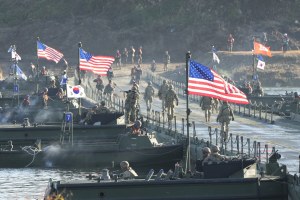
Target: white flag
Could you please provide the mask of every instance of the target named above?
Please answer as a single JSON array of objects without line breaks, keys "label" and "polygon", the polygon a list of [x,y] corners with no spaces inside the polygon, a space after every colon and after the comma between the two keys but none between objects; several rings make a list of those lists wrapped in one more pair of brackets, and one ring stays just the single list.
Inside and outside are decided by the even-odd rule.
[{"label": "white flag", "polygon": [[21,58],[17,53],[17,52],[13,50],[11,53],[12,60],[13,59],[15,59],[17,61],[21,60]]},{"label": "white flag", "polygon": [[217,62],[219,65],[220,61],[217,55],[213,52],[213,61]]},{"label": "white flag", "polygon": [[67,84],[67,97],[70,98],[81,98],[86,97],[86,95],[84,91],[84,88],[80,85],[72,86]]},{"label": "white flag", "polygon": [[264,70],[265,64],[265,62],[260,60],[258,60],[257,67],[259,69],[260,69]]}]

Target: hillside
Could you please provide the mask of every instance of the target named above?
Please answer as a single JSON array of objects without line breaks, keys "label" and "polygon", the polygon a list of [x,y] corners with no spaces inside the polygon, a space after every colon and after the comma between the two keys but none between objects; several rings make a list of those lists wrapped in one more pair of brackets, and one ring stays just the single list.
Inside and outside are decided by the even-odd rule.
[{"label": "hillside", "polygon": [[[184,0],[84,0],[67,0],[61,1],[37,0],[0,0],[0,53],[0,67],[5,71],[9,60],[8,47],[12,44],[16,44],[18,53],[23,57],[21,66],[29,66],[30,62],[36,62],[36,37],[40,37],[42,42],[63,52],[70,65],[77,65],[77,44],[81,41],[85,50],[97,55],[114,55],[117,49],[129,48],[132,44],[137,50],[138,46],[143,46],[144,62],[150,62],[153,58],[158,62],[162,61],[163,54],[167,49],[170,53],[172,62],[183,62],[186,50],[191,50],[194,58],[208,65],[211,58],[209,51],[214,44],[218,51],[226,51],[226,42],[228,34],[232,33],[235,38],[234,51],[248,51],[252,49],[251,41],[254,36],[260,41],[265,31],[268,37],[268,44],[272,50],[281,50],[281,33],[288,33],[291,40],[291,50],[297,50],[300,46],[300,21],[300,0],[230,0]],[[220,55],[224,60],[221,65],[224,72],[234,66],[234,70],[248,64],[248,56],[245,57],[246,62],[237,62],[225,53]],[[41,65],[60,68],[64,66],[63,62],[58,64],[46,61],[40,61]],[[280,66],[284,61],[275,62],[276,57],[269,60],[275,67]],[[290,65],[299,66],[299,61],[293,63],[291,59]],[[241,57],[236,60],[245,60]],[[295,76],[300,76],[299,72]]]}]

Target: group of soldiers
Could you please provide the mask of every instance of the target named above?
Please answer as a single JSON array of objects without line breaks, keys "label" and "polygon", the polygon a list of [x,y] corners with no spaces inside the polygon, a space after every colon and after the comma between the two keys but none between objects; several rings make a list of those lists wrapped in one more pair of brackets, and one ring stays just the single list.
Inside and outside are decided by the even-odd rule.
[{"label": "group of soldiers", "polygon": [[203,96],[200,102],[200,106],[202,110],[203,110],[205,114],[205,118],[206,122],[210,122],[212,112],[215,110],[217,113],[218,111],[217,120],[215,120],[221,124],[221,135],[223,138],[223,140],[227,140],[228,139],[229,127],[230,121],[234,121],[234,114],[232,109],[228,103],[227,101],[223,101],[222,105],[219,108],[219,100],[215,98]]},{"label": "group of soldiers", "polygon": [[139,47],[137,51],[136,50],[132,45],[129,49],[129,50],[126,48],[124,48],[122,52],[119,50],[116,51],[115,59],[116,67],[121,68],[122,65],[126,66],[129,62],[129,59],[131,62],[129,63],[133,64],[138,63],[138,64],[142,64],[143,58],[143,51],[142,46]]}]

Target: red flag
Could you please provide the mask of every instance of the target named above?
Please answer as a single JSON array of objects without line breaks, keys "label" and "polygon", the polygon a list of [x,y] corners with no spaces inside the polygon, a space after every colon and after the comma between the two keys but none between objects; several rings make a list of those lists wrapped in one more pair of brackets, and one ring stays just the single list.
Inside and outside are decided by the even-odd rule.
[{"label": "red flag", "polygon": [[254,42],[254,54],[258,54],[265,55],[271,57],[272,57],[270,49],[270,47],[267,47],[257,42]]}]

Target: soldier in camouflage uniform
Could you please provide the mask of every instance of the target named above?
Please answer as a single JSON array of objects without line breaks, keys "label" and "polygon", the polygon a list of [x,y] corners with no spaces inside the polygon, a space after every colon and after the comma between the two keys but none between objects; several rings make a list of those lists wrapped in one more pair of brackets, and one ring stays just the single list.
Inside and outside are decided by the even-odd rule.
[{"label": "soldier in camouflage uniform", "polygon": [[152,83],[150,80],[148,83],[148,86],[145,88],[144,99],[146,103],[147,108],[147,112],[150,112],[152,105],[152,103],[154,95],[154,87],[153,89]]},{"label": "soldier in camouflage uniform", "polygon": [[232,110],[230,106],[227,101],[224,101],[220,109],[219,113],[217,117],[217,122],[220,122],[221,124],[221,133],[223,137],[223,140],[227,140],[228,139],[229,125],[231,120],[234,121],[234,115]]},{"label": "soldier in camouflage uniform", "polygon": [[219,100],[217,98],[213,98],[213,104],[212,113],[214,113],[214,110],[217,114],[219,110]]},{"label": "soldier in camouflage uniform", "polygon": [[105,101],[101,101],[100,106],[98,107],[96,112],[99,113],[110,113],[109,107],[108,109],[105,105]]},{"label": "soldier in camouflage uniform", "polygon": [[205,118],[206,122],[210,122],[210,120],[213,104],[213,98],[204,96],[204,98],[203,96],[200,102],[200,106],[201,108],[205,113]]},{"label": "soldier in camouflage uniform", "polygon": [[109,80],[109,83],[105,86],[104,91],[104,93],[102,94],[107,95],[108,102],[108,106],[111,107],[112,105],[112,100],[115,88],[115,83],[112,82],[112,80]]},{"label": "soldier in camouflage uniform", "polygon": [[239,158],[238,156],[228,156],[222,155],[218,152],[220,152],[220,150],[218,146],[212,146],[211,148],[211,152],[209,156],[204,159],[202,163],[204,164],[205,163],[209,163],[214,162],[218,163],[223,161],[227,161],[236,159],[240,159]]},{"label": "soldier in camouflage uniform", "polygon": [[165,101],[165,105],[167,109],[168,119],[169,121],[173,119],[174,115],[174,101],[176,101],[176,105],[178,106],[178,97],[176,93],[173,88],[173,85],[171,85],[170,84],[169,89],[166,94]]},{"label": "soldier in camouflage uniform", "polygon": [[167,71],[168,69],[168,64],[170,64],[170,56],[168,52],[169,51],[166,51],[163,59],[164,65],[164,71]]},{"label": "soldier in camouflage uniform", "polygon": [[137,88],[133,86],[132,89],[127,92],[127,94],[125,102],[125,122],[127,123],[136,121],[137,115],[137,114],[136,110],[138,105],[139,99],[139,93],[137,92]]},{"label": "soldier in camouflage uniform", "polygon": [[158,92],[158,96],[161,101],[162,99],[162,109],[164,112],[165,108],[165,102],[166,94],[169,88],[168,84],[167,84],[166,80],[163,80],[163,86],[162,84]]}]

